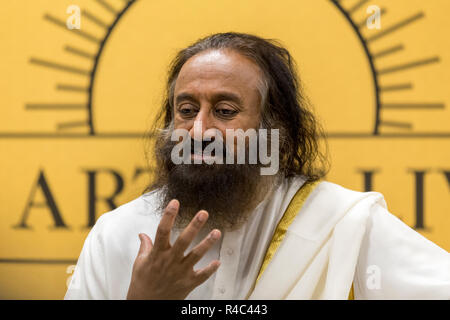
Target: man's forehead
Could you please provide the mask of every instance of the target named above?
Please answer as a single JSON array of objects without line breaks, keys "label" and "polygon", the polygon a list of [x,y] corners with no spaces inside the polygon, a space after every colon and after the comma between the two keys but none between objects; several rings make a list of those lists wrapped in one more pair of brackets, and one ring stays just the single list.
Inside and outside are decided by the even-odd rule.
[{"label": "man's forehead", "polygon": [[208,66],[226,66],[233,62],[233,58],[235,58],[237,53],[231,51],[217,50],[207,50],[209,51],[202,52],[192,57],[187,61],[185,65],[190,65],[195,68],[199,67]]},{"label": "man's forehead", "polygon": [[257,81],[260,79],[261,73],[258,66],[248,58],[236,52],[228,50],[210,50],[196,55],[191,58],[185,63],[181,69],[177,80],[176,87],[184,86],[205,80],[209,82],[220,82],[227,83],[233,86],[233,84],[240,87],[243,85],[250,86],[256,85]]},{"label": "man's forehead", "polygon": [[[243,105],[243,99],[239,93],[232,90],[226,90],[220,89],[212,92],[208,92],[208,96],[216,100],[226,100],[233,101],[239,105]],[[193,92],[187,91],[183,91],[176,94],[175,99],[175,104],[178,104],[184,101],[197,101],[196,95],[197,93],[195,89]]]}]

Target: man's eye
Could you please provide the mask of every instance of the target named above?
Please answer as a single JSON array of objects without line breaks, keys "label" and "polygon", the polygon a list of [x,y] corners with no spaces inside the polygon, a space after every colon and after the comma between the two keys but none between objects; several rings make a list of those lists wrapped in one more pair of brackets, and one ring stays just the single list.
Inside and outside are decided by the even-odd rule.
[{"label": "man's eye", "polygon": [[216,112],[223,116],[231,116],[236,114],[237,112],[236,110],[230,109],[229,109],[220,108],[216,110]]},{"label": "man's eye", "polygon": [[190,115],[194,113],[195,111],[193,107],[184,106],[179,108],[179,112],[183,115]]}]

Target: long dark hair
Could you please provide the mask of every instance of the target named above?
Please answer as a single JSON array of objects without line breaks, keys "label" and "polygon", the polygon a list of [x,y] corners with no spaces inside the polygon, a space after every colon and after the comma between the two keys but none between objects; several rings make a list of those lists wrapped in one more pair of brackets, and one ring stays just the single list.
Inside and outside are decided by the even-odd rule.
[{"label": "long dark hair", "polygon": [[325,142],[325,151],[319,147],[319,139],[322,134],[321,126],[317,121],[305,96],[297,73],[294,60],[288,51],[277,40],[260,38],[254,35],[231,32],[214,34],[203,38],[177,53],[170,66],[167,81],[164,101],[153,128],[150,130],[150,134],[158,139],[157,129],[167,128],[171,125],[173,118],[173,91],[175,82],[183,65],[193,56],[207,50],[233,50],[249,58],[259,66],[263,73],[266,86],[266,97],[262,97],[264,104],[262,108],[262,122],[264,128],[276,128],[280,130],[280,169],[286,177],[297,175],[304,175],[312,182],[325,176],[328,169],[328,162]]}]

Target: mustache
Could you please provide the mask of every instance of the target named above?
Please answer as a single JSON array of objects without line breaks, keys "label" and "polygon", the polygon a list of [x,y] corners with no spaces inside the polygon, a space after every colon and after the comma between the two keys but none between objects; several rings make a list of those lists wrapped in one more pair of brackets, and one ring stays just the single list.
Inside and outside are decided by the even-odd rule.
[{"label": "mustache", "polygon": [[[191,138],[189,142],[191,146],[191,155],[197,154],[199,153],[204,154],[206,149],[206,148],[216,142],[214,138],[210,140],[204,140],[200,141]],[[219,140],[220,144],[219,143],[220,148],[215,147],[210,149],[211,151],[211,156],[216,156],[216,151],[220,153],[218,155],[222,155],[224,159],[225,158],[227,154],[227,147],[223,140]]]}]

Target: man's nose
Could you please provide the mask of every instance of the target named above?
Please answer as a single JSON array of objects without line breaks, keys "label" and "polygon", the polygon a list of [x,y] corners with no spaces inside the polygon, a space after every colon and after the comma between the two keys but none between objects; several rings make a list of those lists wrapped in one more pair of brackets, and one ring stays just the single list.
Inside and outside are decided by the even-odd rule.
[{"label": "man's nose", "polygon": [[209,113],[205,110],[200,110],[202,111],[199,111],[195,119],[194,120],[193,126],[190,128],[189,133],[191,137],[192,138],[194,138],[197,134],[197,138],[201,138],[201,137],[205,132],[207,130],[213,127],[213,122],[210,118],[210,117]]}]

